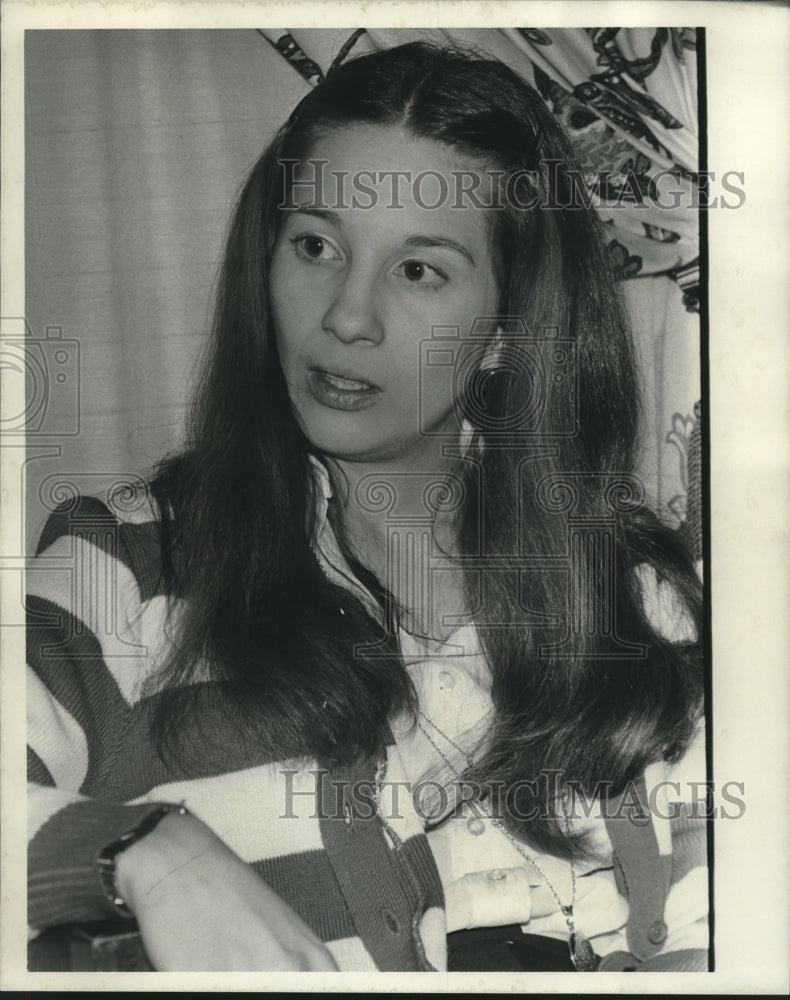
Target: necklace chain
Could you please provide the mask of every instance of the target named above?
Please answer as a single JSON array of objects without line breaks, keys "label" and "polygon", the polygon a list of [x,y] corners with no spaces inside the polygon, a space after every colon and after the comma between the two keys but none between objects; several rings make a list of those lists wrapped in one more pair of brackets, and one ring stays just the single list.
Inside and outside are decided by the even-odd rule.
[{"label": "necklace chain", "polygon": [[[484,800],[481,805],[483,811],[494,827],[504,835],[518,852],[534,867],[555,899],[566,922],[570,934],[569,945],[572,962],[578,971],[596,971],[598,960],[586,936],[576,930],[573,909],[576,899],[576,872],[574,863],[570,861],[571,893],[570,903],[564,904],[554,885],[541,867],[507,828],[502,821],[493,815]],[[461,754],[468,768],[474,761],[459,745],[418,707],[417,714]],[[456,776],[460,777],[459,772],[433,738],[422,722],[418,718],[417,725],[432,746]],[[566,798],[564,794],[561,799],[565,830],[569,833],[570,825]]]},{"label": "necklace chain", "polygon": [[[454,741],[431,719],[418,707],[417,711],[420,717],[424,720],[452,746],[459,753],[466,763],[466,767],[470,767],[473,763],[473,759]],[[422,724],[418,721],[418,726],[433,747],[455,774],[456,777],[460,777],[459,773]]]},{"label": "necklace chain", "polygon": [[[491,815],[485,803],[482,803],[482,809],[489,818],[493,826],[499,830],[511,843],[515,848],[537,871],[554,897],[565,919],[571,934],[575,934],[576,930],[573,915],[573,907],[576,895],[576,876],[574,863],[570,861],[571,889],[571,900],[569,904],[563,904],[562,900],[555,887],[544,871],[534,858],[526,851],[521,843],[514,837],[501,820]],[[564,809],[565,805],[563,798],[563,807],[567,825],[567,814]]]}]

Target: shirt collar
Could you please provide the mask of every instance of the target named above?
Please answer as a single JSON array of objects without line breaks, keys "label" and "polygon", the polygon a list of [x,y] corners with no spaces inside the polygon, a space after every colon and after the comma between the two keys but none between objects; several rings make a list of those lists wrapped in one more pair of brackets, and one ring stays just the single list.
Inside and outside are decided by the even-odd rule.
[{"label": "shirt collar", "polygon": [[328,471],[323,462],[311,453],[310,459],[317,488],[316,493],[317,504],[316,515],[316,536],[323,531],[327,521],[328,503],[334,496]]},{"label": "shirt collar", "polygon": [[328,517],[328,505],[333,496],[333,492],[328,470],[324,464],[315,456],[309,455],[314,473],[316,505],[312,545],[320,566],[327,577],[334,583],[353,593],[360,599],[374,619],[383,622],[383,613],[379,604],[370,592],[356,577],[339,545],[337,537]]}]

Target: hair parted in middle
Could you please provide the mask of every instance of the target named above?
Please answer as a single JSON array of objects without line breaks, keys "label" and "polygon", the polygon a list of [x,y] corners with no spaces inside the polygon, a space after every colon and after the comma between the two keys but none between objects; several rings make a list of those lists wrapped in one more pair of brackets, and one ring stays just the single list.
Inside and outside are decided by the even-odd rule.
[{"label": "hair parted in middle", "polygon": [[[699,584],[683,545],[636,496],[613,503],[613,492],[634,481],[639,421],[638,380],[626,315],[596,213],[573,206],[573,155],[568,140],[536,90],[502,63],[459,49],[412,43],[356,58],[337,67],[301,101],[252,169],[235,207],[218,284],[212,342],[197,392],[187,450],[160,466],[153,486],[169,516],[175,580],[179,596],[188,598],[177,622],[178,644],[163,674],[170,684],[184,685],[207,665],[250,737],[259,740],[272,760],[301,755],[346,762],[380,750],[389,738],[388,719],[417,708],[414,690],[399,653],[396,628],[385,636],[390,655],[367,658],[354,652],[382,641],[381,627],[356,599],[323,576],[312,547],[316,494],[311,445],[299,428],[280,369],[268,297],[269,264],[281,221],[286,161],[306,160],[322,135],[354,125],[399,126],[409,134],[453,148],[486,168],[520,176],[519,204],[505,198],[502,210],[490,209],[493,257],[506,340],[514,329],[539,339],[548,327],[574,344],[575,433],[551,435],[552,422],[566,421],[567,398],[551,396],[542,435],[526,443],[518,434],[487,447],[487,426],[498,426],[534,402],[532,381],[506,366],[488,380],[485,395],[486,420],[477,429],[478,445],[456,465],[467,491],[457,524],[462,554],[493,556],[491,569],[464,574],[467,597],[491,672],[494,713],[487,750],[467,777],[510,785],[550,769],[592,791],[603,780],[620,789],[656,758],[678,758],[691,738],[702,697],[697,644],[668,641],[646,616],[635,567],[646,564],[671,586],[700,635]],[[581,546],[573,572],[556,568],[558,558],[570,559],[569,507],[546,502],[546,487],[564,483],[573,491],[572,517],[608,526],[605,559]],[[533,845],[566,856],[581,848],[567,837],[549,802],[529,800],[520,811],[538,817],[511,824]],[[156,721],[163,747],[169,745],[189,707],[188,686],[164,693]],[[619,649],[613,654],[612,635],[588,626],[603,604],[615,610]],[[352,561],[355,570],[383,598],[383,584]]]}]

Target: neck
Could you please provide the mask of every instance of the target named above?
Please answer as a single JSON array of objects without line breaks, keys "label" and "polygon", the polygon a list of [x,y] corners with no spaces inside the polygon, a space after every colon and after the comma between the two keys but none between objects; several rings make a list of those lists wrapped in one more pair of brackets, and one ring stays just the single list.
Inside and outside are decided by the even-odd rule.
[{"label": "neck", "polygon": [[382,539],[386,537],[388,524],[404,521],[418,523],[436,519],[436,511],[431,499],[433,492],[426,494],[427,487],[440,486],[451,481],[456,460],[444,453],[443,439],[425,437],[407,453],[375,460],[353,461],[342,459],[329,459],[337,501],[335,515],[341,519],[345,536],[352,541],[360,535],[373,535]]},{"label": "neck", "polygon": [[[340,529],[354,557],[374,574],[393,595],[406,615],[406,628],[438,639],[448,631],[441,627],[439,612],[461,612],[460,573],[448,574],[456,579],[448,586],[446,574],[436,574],[436,552],[451,555],[457,551],[455,524],[453,512],[443,510],[441,501],[455,495],[453,473],[456,460],[444,454],[441,439],[422,439],[419,448],[404,456],[372,462],[331,461],[336,499],[332,515],[335,527]],[[441,588],[436,587],[441,575]]]}]

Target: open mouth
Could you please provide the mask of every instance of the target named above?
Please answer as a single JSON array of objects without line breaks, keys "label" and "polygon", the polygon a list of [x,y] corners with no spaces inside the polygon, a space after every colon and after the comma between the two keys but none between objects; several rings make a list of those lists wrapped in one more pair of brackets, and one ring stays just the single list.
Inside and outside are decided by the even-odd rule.
[{"label": "open mouth", "polygon": [[322,376],[327,383],[334,386],[340,390],[347,390],[351,391],[360,390],[365,390],[375,388],[372,384],[360,380],[342,377],[326,371],[318,370],[318,374]]},{"label": "open mouth", "polygon": [[311,393],[317,401],[333,409],[350,410],[361,409],[372,404],[381,391],[379,387],[363,380],[338,374],[321,369],[314,368],[309,370],[308,383]]}]

